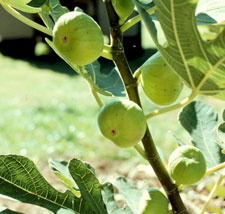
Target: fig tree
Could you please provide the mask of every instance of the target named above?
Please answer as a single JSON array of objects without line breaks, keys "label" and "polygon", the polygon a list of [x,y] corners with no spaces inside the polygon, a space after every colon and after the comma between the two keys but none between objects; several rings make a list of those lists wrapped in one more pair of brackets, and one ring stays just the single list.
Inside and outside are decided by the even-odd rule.
[{"label": "fig tree", "polygon": [[187,185],[193,184],[199,181],[204,175],[206,171],[206,162],[204,156],[201,151],[197,148],[193,146],[189,145],[179,147],[170,155],[168,164],[169,172],[171,176],[174,180],[177,185],[179,186],[180,184]]},{"label": "fig tree", "polygon": [[112,3],[113,7],[120,19],[119,23],[122,24],[123,24],[123,23],[132,13],[134,9],[134,4],[132,0],[112,0]]},{"label": "fig tree", "polygon": [[78,11],[73,11],[65,14],[60,17],[57,21],[53,29],[53,42],[57,50],[67,59],[71,62],[77,65],[85,65],[90,63],[96,60],[101,54],[103,50],[104,45],[103,34],[98,24],[94,20],[93,18],[86,14],[82,12]]},{"label": "fig tree", "polygon": [[168,214],[169,212],[168,206],[169,202],[167,198],[160,190],[156,189],[149,189],[145,191],[144,191],[139,202],[138,210],[138,214]]},{"label": "fig tree", "polygon": [[165,62],[159,52],[158,52],[151,57],[139,68],[141,71],[141,84],[144,91],[147,96],[150,100],[156,104],[161,105],[169,105],[173,103],[177,99],[181,92],[183,88],[183,83],[177,74],[176,75]]},{"label": "fig tree", "polygon": [[135,103],[131,101],[127,100],[115,100],[103,106],[98,116],[98,124],[101,132],[105,137],[109,139],[113,142],[118,146],[124,148],[128,147],[133,146],[139,142],[143,137],[145,133],[146,129],[146,121],[145,116],[141,108]]}]

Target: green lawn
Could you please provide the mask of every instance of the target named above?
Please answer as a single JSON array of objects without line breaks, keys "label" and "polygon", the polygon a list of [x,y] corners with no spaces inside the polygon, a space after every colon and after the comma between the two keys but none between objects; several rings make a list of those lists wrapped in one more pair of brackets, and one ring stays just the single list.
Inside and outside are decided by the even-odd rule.
[{"label": "green lawn", "polygon": [[[98,107],[89,91],[88,85],[82,78],[76,75],[72,76],[55,72],[52,70],[41,68],[41,69],[26,61],[20,60],[15,60],[1,55],[0,58],[0,120],[0,148],[1,154],[15,153],[24,155],[35,158],[45,157],[74,156],[90,159],[98,157],[100,158],[105,157],[117,158],[130,156],[132,152],[123,150],[120,153],[117,148],[102,137],[97,126],[97,119]],[[57,66],[65,69],[69,68],[62,65]]]},{"label": "green lawn", "polygon": [[[72,76],[63,73],[55,72],[55,68],[70,69],[61,63],[48,65],[49,68],[45,68],[47,64],[39,63],[32,63],[28,61],[18,60],[13,59],[0,55],[0,148],[1,154],[7,154],[11,153],[24,155],[37,160],[41,158],[73,156],[86,159],[117,158],[125,158],[138,157],[137,153],[132,149],[119,149],[107,140],[102,137],[97,125],[97,121],[98,107],[94,100],[84,79],[77,75]],[[149,123],[153,136],[158,145],[160,145],[166,159],[176,144],[175,139],[169,131],[170,130],[181,138],[184,137],[187,142],[189,138],[176,120],[178,110],[152,119]],[[147,112],[157,107],[148,101],[140,89],[145,111]],[[212,100],[219,111],[221,108],[220,102],[216,103]]]}]

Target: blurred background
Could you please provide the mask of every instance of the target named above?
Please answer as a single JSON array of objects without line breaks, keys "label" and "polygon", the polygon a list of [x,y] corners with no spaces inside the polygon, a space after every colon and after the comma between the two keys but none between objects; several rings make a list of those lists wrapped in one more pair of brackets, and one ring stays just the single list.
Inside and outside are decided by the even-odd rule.
[{"label": "blurred background", "polygon": [[[119,149],[101,135],[97,125],[97,117],[99,109],[94,99],[89,91],[89,88],[85,80],[79,76],[52,51],[44,41],[45,35],[19,22],[0,7],[0,128],[0,148],[1,154],[7,154],[12,153],[24,155],[36,161],[48,159],[49,157],[56,158],[68,158],[73,157],[82,158],[86,160],[95,160],[112,159],[141,161],[141,159],[134,149]],[[155,118],[148,122],[155,141],[159,147],[160,152],[166,161],[170,153],[177,145],[174,134],[183,139],[187,144],[190,138],[181,127],[176,118],[179,111],[175,111]],[[129,29],[124,35],[124,46],[127,57],[133,72],[148,58],[156,51],[155,47],[144,26],[141,22]],[[109,33],[106,13],[101,0],[97,1],[79,0],[71,1],[61,0],[62,4],[72,10],[77,6],[81,8],[98,22],[102,29],[105,36],[107,42]],[[140,86],[139,89],[144,108],[146,113],[159,107],[150,102],[145,96]],[[103,73],[109,73],[113,67],[113,63],[100,57]],[[220,111],[221,108],[220,101],[213,100],[212,102],[205,98],[199,98],[210,103]],[[37,22],[42,24],[41,19],[36,15],[24,14]],[[188,95],[189,91],[186,88],[179,99],[181,99]],[[110,101],[111,97],[101,97],[105,102]],[[161,33],[160,27],[158,28],[159,36]],[[136,16],[134,11],[132,16]]]}]

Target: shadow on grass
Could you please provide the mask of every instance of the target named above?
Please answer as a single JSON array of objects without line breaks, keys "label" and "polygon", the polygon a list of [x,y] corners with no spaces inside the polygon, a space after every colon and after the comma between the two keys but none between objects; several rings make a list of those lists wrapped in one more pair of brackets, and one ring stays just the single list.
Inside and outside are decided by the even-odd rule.
[{"label": "shadow on grass", "polygon": [[[22,57],[22,60],[28,62],[33,66],[40,69],[49,69],[53,71],[71,76],[77,75],[77,73],[67,64],[59,57],[54,53],[52,53],[46,56],[35,57],[25,58]],[[132,58],[128,57],[128,61],[132,72],[136,72],[134,71],[141,65],[152,55],[157,51],[154,49],[146,49],[148,50],[144,50],[140,57]],[[105,74],[111,73],[110,72],[114,66],[113,62],[104,58],[100,57],[99,61],[101,65],[101,72]],[[20,57],[16,57],[17,60]]]}]

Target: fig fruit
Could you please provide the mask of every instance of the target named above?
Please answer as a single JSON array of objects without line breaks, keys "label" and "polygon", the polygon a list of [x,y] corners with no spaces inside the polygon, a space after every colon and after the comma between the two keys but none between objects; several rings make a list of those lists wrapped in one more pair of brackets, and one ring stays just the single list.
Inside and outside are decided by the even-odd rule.
[{"label": "fig fruit", "polygon": [[197,148],[193,146],[189,145],[185,145],[180,147],[179,147],[173,151],[174,152],[170,155],[168,164],[169,172],[171,176],[174,180],[177,185],[179,186],[180,184],[187,185],[193,184],[199,181],[204,175],[206,171],[206,162],[204,156],[201,151]]},{"label": "fig fruit", "polygon": [[82,12],[78,11],[73,11],[65,14],[60,17],[57,21],[53,29],[53,42],[57,50],[67,59],[71,62],[77,65],[85,65],[91,63],[97,59],[101,55],[103,50],[104,44],[103,34],[98,24],[94,20],[93,18],[86,14]]},{"label": "fig fruit", "polygon": [[112,3],[113,7],[120,19],[119,23],[122,24],[123,24],[126,19],[131,15],[134,9],[134,4],[132,0],[112,0]]},{"label": "fig fruit", "polygon": [[165,62],[159,52],[158,52],[151,57],[139,68],[141,71],[141,84],[144,91],[147,96],[150,100],[156,104],[161,105],[169,105],[173,103],[177,99],[181,92],[183,88],[183,83],[177,74],[176,75]]},{"label": "fig fruit", "polygon": [[144,114],[141,108],[135,103],[131,101],[127,100],[114,100],[104,105],[100,112],[98,116],[98,124],[101,132],[105,137],[109,139],[113,142],[120,147],[125,148],[133,146],[139,142],[143,137],[145,133],[147,125],[146,124],[146,119]]},{"label": "fig fruit", "polygon": [[169,201],[167,198],[160,190],[156,189],[149,189],[145,191],[144,191],[139,202],[138,210],[138,214],[168,214],[169,212],[168,206],[169,202]]}]

